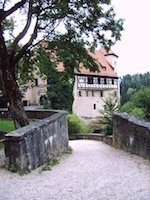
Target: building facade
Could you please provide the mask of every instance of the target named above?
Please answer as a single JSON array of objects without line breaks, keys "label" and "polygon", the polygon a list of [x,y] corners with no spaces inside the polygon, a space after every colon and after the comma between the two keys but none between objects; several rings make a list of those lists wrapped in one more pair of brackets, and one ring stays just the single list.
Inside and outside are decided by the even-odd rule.
[{"label": "building facade", "polygon": [[[73,113],[80,117],[84,120],[96,119],[101,116],[99,110],[104,107],[104,103],[103,99],[107,98],[108,94],[115,91],[117,96],[120,97],[119,85],[119,81],[116,71],[115,73],[117,58],[119,57],[111,51],[107,52],[102,48],[97,50],[93,53],[89,52],[94,59],[95,59],[97,64],[99,68],[99,72],[92,72],[84,67],[80,67],[80,72],[75,71],[75,82],[73,92],[74,97],[74,101],[72,107]],[[42,79],[36,75],[35,78],[35,82],[30,83],[28,89],[24,94],[24,98],[23,100],[25,105],[41,105],[46,95],[47,91],[47,79]],[[58,71],[62,71],[64,70],[62,62],[58,67]]]},{"label": "building facade", "polygon": [[44,98],[46,98],[47,92],[47,80],[45,78],[41,78],[40,76],[35,73],[34,77],[34,81],[33,82],[29,82],[24,92],[22,89],[23,93],[23,100],[24,106],[33,106],[42,105],[43,103]]},{"label": "building facade", "polygon": [[111,51],[107,52],[103,49],[99,49],[93,54],[91,54],[92,56],[96,61],[99,67],[100,72],[91,72],[83,67],[80,72],[76,73],[75,74],[75,83],[73,92],[74,96],[73,109],[73,113],[79,116],[84,120],[96,119],[100,117],[100,113],[99,110],[103,109],[104,105],[104,103],[103,99],[107,98],[109,93],[117,92],[116,93],[116,94],[120,99],[119,83],[117,73],[115,72],[116,64],[116,63],[118,56],[116,55]]}]

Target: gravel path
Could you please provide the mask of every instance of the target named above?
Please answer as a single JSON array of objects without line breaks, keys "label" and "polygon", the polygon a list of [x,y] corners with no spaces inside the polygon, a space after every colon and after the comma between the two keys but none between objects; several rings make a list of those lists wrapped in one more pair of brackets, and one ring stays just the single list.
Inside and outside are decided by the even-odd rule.
[{"label": "gravel path", "polygon": [[41,171],[41,168],[36,169],[27,175],[21,176],[17,174],[11,173],[3,169],[0,169],[0,199],[3,200],[150,200],[150,162],[132,154],[129,154],[111,147],[101,142],[88,140],[79,140],[77,141],[70,141],[70,145],[73,149],[73,153],[68,155],[63,156],[59,164],[50,171]]}]

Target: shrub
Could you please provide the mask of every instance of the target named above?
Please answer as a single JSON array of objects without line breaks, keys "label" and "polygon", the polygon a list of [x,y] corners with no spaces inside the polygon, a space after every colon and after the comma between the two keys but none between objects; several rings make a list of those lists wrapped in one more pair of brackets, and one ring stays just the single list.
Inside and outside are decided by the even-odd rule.
[{"label": "shrub", "polygon": [[46,109],[51,109],[51,103],[49,101],[45,100],[43,102],[43,108]]},{"label": "shrub", "polygon": [[73,114],[68,114],[67,118],[68,122],[68,130],[69,134],[85,133],[91,132],[90,131],[88,125],[83,124],[80,118],[77,116]]},{"label": "shrub", "polygon": [[141,88],[139,91],[135,92],[130,101],[129,101],[123,105],[120,109],[121,112],[126,112],[130,114],[135,116],[136,117],[142,118],[142,119],[150,121],[150,88]]},{"label": "shrub", "polygon": [[121,106],[119,110],[122,112],[126,112],[131,114],[133,109],[135,108],[134,103],[130,101],[129,101],[126,103],[122,106]]},{"label": "shrub", "polygon": [[97,120],[90,120],[88,124],[91,131],[91,133],[101,133],[102,127],[102,119],[101,118]]}]

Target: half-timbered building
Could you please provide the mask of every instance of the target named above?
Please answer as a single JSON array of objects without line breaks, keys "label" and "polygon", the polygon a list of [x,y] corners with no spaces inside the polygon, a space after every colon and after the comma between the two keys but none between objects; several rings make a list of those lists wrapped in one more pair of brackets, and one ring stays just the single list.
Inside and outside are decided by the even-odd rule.
[{"label": "half-timbered building", "polygon": [[[100,113],[99,110],[103,108],[104,104],[103,99],[107,98],[108,94],[115,91],[119,98],[119,86],[118,77],[116,71],[115,72],[116,67],[116,63],[118,56],[111,51],[107,52],[102,48],[97,50],[93,53],[89,52],[94,59],[95,59],[97,64],[99,68],[99,72],[92,72],[88,69],[87,69],[81,64],[80,68],[80,72],[75,70],[75,82],[73,92],[74,97],[74,101],[72,107],[73,113],[80,117],[84,120],[96,119],[100,117]],[[42,98],[46,96],[47,89],[46,87],[47,82],[44,78],[42,81],[42,79],[36,75],[35,78],[35,83],[31,83],[24,95],[24,99],[25,105],[38,105],[42,104]],[[60,72],[64,70],[63,63],[60,63],[57,68]]]},{"label": "half-timbered building", "polygon": [[83,120],[96,119],[101,116],[99,110],[103,108],[104,104],[104,103],[103,99],[107,98],[109,92],[110,93],[116,92],[116,93],[119,98],[119,86],[117,73],[115,72],[116,64],[116,63],[118,56],[111,51],[107,52],[102,48],[103,49],[96,50],[94,54],[90,54],[94,57],[99,67],[99,72],[92,72],[84,67],[81,67],[80,72],[75,72],[75,83],[73,93],[74,93],[73,112],[75,114],[81,117]]}]

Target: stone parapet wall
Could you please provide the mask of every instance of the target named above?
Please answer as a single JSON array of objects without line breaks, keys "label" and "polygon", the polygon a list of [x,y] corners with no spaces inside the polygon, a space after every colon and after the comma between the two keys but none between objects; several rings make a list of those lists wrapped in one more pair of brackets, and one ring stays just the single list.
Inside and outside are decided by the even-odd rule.
[{"label": "stone parapet wall", "polygon": [[114,115],[113,130],[113,145],[118,148],[125,150],[138,155],[147,159],[150,159],[150,122],[146,122],[138,119],[125,113],[118,113]]},{"label": "stone parapet wall", "polygon": [[96,133],[92,133],[90,134],[77,134],[69,135],[69,139],[71,140],[86,139],[92,140],[101,141],[107,144],[112,146],[113,144],[113,136],[111,135],[107,135],[107,136],[103,134]]},{"label": "stone parapet wall", "polygon": [[[60,112],[57,110],[53,110],[41,109],[40,107],[40,109],[37,107],[38,108],[34,107],[27,107],[29,108],[25,108],[25,110],[27,114],[28,118],[33,119],[43,119],[48,117],[54,114]],[[9,114],[7,109],[5,108],[0,108],[0,119],[4,119],[11,118],[11,115]]]},{"label": "stone parapet wall", "polygon": [[49,117],[39,121],[33,124],[16,130],[5,135],[5,142],[6,168],[10,169],[12,166],[17,170],[27,170],[29,171],[38,167],[48,162],[48,163],[52,161],[55,157],[60,156],[60,155],[68,150],[68,128],[67,123],[66,112],[59,112],[54,114]]}]

